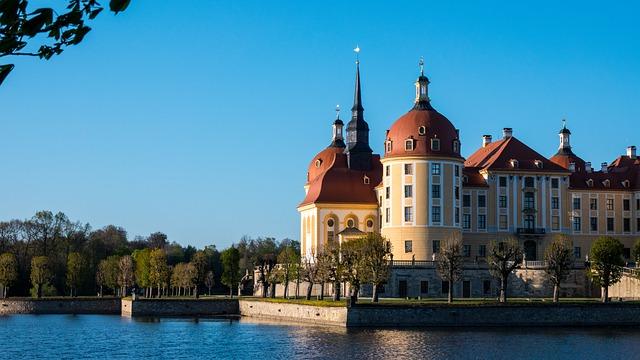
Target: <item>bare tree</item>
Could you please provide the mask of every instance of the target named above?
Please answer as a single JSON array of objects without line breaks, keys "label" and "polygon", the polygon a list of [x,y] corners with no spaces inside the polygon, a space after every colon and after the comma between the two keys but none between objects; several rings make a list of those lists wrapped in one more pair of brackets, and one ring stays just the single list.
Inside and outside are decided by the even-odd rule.
[{"label": "bare tree", "polygon": [[299,262],[300,257],[298,252],[293,248],[295,247],[285,244],[282,249],[278,255],[278,264],[280,265],[281,275],[281,280],[284,286],[284,290],[283,297],[286,298],[288,297],[288,289],[292,274],[292,269],[295,264]]},{"label": "bare tree", "polygon": [[445,241],[436,257],[436,264],[438,273],[443,280],[448,282],[448,303],[452,303],[453,299],[453,286],[455,282],[459,281],[463,273],[463,260],[460,237],[455,235],[450,237]]},{"label": "bare tree", "polygon": [[495,241],[490,242],[489,247],[489,253],[487,259],[490,273],[500,280],[500,290],[499,303],[506,303],[507,299],[507,292],[508,276],[518,267],[519,267],[523,259],[523,252],[515,238],[510,237],[501,242]]},{"label": "bare tree", "polygon": [[214,283],[214,275],[213,271],[208,271],[206,275],[204,283],[208,290],[208,295],[211,296],[211,288],[213,287]]},{"label": "bare tree", "polygon": [[121,296],[127,296],[127,289],[133,285],[134,281],[134,265],[133,258],[129,255],[125,255],[119,259],[118,266],[118,284],[121,289]]},{"label": "bare tree", "polygon": [[308,283],[305,299],[310,300],[314,284],[316,284],[318,280],[317,281],[318,275],[318,267],[316,262],[316,258],[314,254],[311,254],[311,256],[305,257],[302,262],[303,267],[302,276],[303,280]]},{"label": "bare tree", "polygon": [[350,297],[350,304],[354,304],[357,302],[361,284],[367,278],[366,269],[364,258],[362,251],[363,247],[362,243],[364,239],[360,238],[346,241],[341,244],[341,256],[343,263],[343,280],[349,283]]},{"label": "bare tree", "polygon": [[372,285],[373,289],[372,296],[372,302],[379,302],[379,287],[388,281],[390,271],[391,257],[391,244],[387,239],[378,233],[369,233],[359,242],[362,246],[363,264],[366,269],[367,279]]},{"label": "bare tree", "polygon": [[557,303],[559,299],[559,295],[561,283],[566,279],[569,274],[573,261],[571,249],[571,242],[567,235],[558,235],[550,245],[546,248],[544,258],[547,264],[547,266],[545,270],[554,286],[553,293],[553,302]]}]

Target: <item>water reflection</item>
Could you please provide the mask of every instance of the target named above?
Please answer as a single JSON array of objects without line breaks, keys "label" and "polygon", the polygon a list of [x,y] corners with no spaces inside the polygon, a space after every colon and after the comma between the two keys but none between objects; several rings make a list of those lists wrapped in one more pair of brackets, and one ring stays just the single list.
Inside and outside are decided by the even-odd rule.
[{"label": "water reflection", "polygon": [[640,351],[640,330],[629,328],[582,329],[578,328],[508,328],[352,329],[334,326],[314,326],[243,318],[239,320],[227,318],[123,318],[115,316],[20,315],[0,318],[0,358],[144,358],[189,359],[212,358],[255,359],[328,359],[345,358],[349,360],[362,358],[395,359],[415,358],[434,359],[594,359],[618,357],[635,358]]}]

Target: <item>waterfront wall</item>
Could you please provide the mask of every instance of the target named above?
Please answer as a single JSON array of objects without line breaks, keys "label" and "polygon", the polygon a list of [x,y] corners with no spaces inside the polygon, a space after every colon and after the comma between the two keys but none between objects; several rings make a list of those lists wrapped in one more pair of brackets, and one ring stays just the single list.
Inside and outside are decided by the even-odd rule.
[{"label": "waterfront wall", "polygon": [[334,307],[306,305],[249,300],[239,300],[239,312],[241,316],[252,317],[273,320],[289,321],[313,323],[320,325],[332,325],[345,326],[347,323],[347,317],[348,309],[345,307]]},{"label": "waterfront wall", "polygon": [[610,298],[635,299],[640,299],[640,279],[632,276],[627,275],[623,275],[620,281],[614,285],[610,287],[608,292]]},{"label": "waterfront wall", "polygon": [[349,309],[346,326],[353,327],[366,327],[423,326],[427,327],[450,326],[595,326],[609,326],[640,325],[640,306],[627,304],[601,304],[567,305],[557,306],[546,304],[545,305],[469,306],[420,306],[410,307],[370,306],[362,305]]},{"label": "waterfront wall", "polygon": [[198,299],[139,299],[133,302],[130,298],[122,299],[121,315],[129,317],[136,316],[208,316],[235,315],[239,315],[238,300],[234,299],[208,299],[204,298]]},{"label": "waterfront wall", "polygon": [[104,314],[117,315],[121,313],[121,303],[120,298],[84,298],[51,299],[9,298],[7,299],[0,299],[0,315],[21,314]]}]

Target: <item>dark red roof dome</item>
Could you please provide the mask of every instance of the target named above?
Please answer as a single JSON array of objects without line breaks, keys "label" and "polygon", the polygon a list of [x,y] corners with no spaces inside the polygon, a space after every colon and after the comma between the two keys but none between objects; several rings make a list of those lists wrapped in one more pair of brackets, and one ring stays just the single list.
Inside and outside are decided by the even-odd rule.
[{"label": "dark red roof dome", "polygon": [[[388,131],[386,140],[391,142],[390,148],[385,142],[385,157],[416,156],[440,156],[460,158],[460,145],[458,132],[449,120],[430,106],[421,108],[416,107],[404,115],[394,122]],[[439,147],[432,147],[432,139],[439,139]],[[406,148],[406,140],[412,140],[412,150]]]}]

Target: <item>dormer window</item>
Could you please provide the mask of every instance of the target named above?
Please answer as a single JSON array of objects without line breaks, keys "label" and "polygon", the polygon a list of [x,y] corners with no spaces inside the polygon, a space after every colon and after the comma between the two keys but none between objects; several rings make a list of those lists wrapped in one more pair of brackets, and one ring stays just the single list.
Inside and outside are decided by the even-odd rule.
[{"label": "dormer window", "polygon": [[431,139],[431,150],[434,151],[440,151],[440,139],[433,138],[435,139]]},{"label": "dormer window", "polygon": [[468,176],[464,175],[463,174],[462,179],[463,184],[469,183],[468,182]]},{"label": "dormer window", "polygon": [[628,180],[624,180],[622,183],[623,187],[625,188],[629,188],[630,186],[630,181]]},{"label": "dormer window", "polygon": [[593,179],[588,179],[586,182],[587,186],[591,188],[593,187],[594,183]]},{"label": "dormer window", "polygon": [[407,139],[405,142],[405,151],[413,151],[414,149],[414,143],[413,139]]},{"label": "dormer window", "polygon": [[519,167],[519,163],[518,160],[515,159],[511,159],[509,162],[511,167],[513,168],[517,168]]},{"label": "dormer window", "polygon": [[392,148],[392,140],[391,142],[390,140],[386,142],[386,152],[389,153],[391,152]]},{"label": "dormer window", "polygon": [[369,177],[365,175],[363,179],[365,185],[366,184],[370,184],[370,179]]},{"label": "dormer window", "polygon": [[610,181],[611,180],[607,179],[602,182],[605,188],[610,188]]},{"label": "dormer window", "polygon": [[540,160],[536,160],[535,159],[534,164],[536,167],[537,168],[542,169],[543,167],[543,162]]},{"label": "dormer window", "polygon": [[315,164],[316,168],[320,168],[322,164],[322,160],[321,159],[317,159],[315,162]]},{"label": "dormer window", "polygon": [[460,144],[458,140],[454,140],[453,143],[453,153],[458,154],[460,151]]},{"label": "dormer window", "polygon": [[426,127],[424,126],[420,126],[418,130],[418,134],[421,135],[425,135],[426,133]]}]

